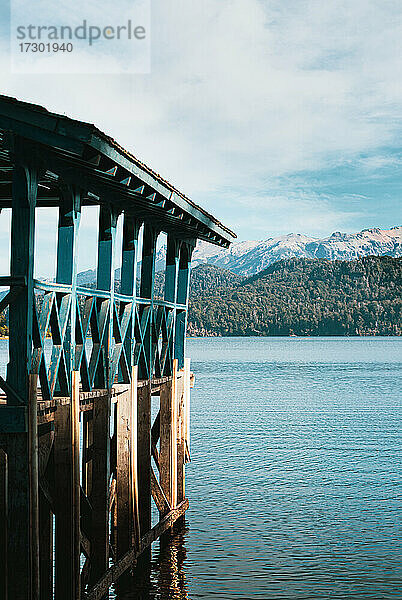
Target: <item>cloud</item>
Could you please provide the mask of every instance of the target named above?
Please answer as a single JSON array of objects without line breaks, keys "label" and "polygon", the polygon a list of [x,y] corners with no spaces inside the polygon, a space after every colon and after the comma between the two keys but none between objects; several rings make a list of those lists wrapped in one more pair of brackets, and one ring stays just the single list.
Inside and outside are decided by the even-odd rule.
[{"label": "cloud", "polygon": [[[2,90],[6,93],[43,104],[53,110],[95,123],[211,211],[233,223],[243,223],[239,229],[241,237],[250,236],[257,226],[270,228],[274,217],[290,230],[293,222],[307,233],[318,227],[338,227],[349,218],[338,205],[337,191],[328,195],[326,221],[319,202],[314,202],[298,217],[290,214],[284,193],[276,195],[277,211],[267,202],[278,182],[288,181],[290,194],[297,193],[292,182],[296,175],[303,179],[302,191],[315,191],[322,171],[352,164],[367,169],[361,162],[362,153],[374,158],[385,147],[394,147],[399,144],[402,88],[402,8],[399,1],[365,0],[321,2],[317,0],[202,0],[154,0],[152,6],[152,65],[150,75],[54,76],[50,86],[48,76],[12,76],[2,64]],[[246,190],[250,201],[247,213],[237,191]],[[253,214],[257,198],[263,198],[267,210]],[[231,202],[222,199],[222,188],[233,190]],[[300,196],[299,205],[306,201]]]}]

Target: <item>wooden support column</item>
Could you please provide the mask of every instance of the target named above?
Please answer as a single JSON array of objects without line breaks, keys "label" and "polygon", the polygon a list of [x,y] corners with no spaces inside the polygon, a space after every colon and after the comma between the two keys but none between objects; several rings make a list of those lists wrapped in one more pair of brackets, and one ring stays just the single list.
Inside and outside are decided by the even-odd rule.
[{"label": "wooden support column", "polygon": [[92,470],[92,482],[90,500],[92,507],[91,565],[90,570],[90,585],[94,585],[108,567],[109,557],[109,493],[110,471],[110,421],[111,409],[110,394],[108,393],[103,396],[94,399],[93,418],[93,447]]},{"label": "wooden support column", "polygon": [[77,262],[78,258],[77,253],[78,235],[81,213],[81,199],[79,190],[74,186],[69,186],[62,184],[60,190],[60,200],[58,230],[56,282],[72,286],[70,322],[66,333],[64,346],[66,355],[68,374],[75,370],[75,334],[76,314]]},{"label": "wooden support column", "polygon": [[82,478],[82,485],[83,491],[88,497],[91,495],[92,477],[92,455],[93,447],[92,449],[93,439],[93,416],[92,411],[86,411],[82,413],[83,428],[83,435]]},{"label": "wooden support column", "polygon": [[43,493],[41,493],[40,496],[39,522],[40,526],[40,600],[47,600],[52,597],[53,593],[53,514],[48,502]]},{"label": "wooden support column", "polygon": [[138,420],[137,431],[137,460],[138,482],[138,497],[139,515],[140,533],[142,538],[151,528],[151,386],[149,381],[144,385],[138,387],[137,394],[137,415]]},{"label": "wooden support column", "polygon": [[131,396],[131,417],[130,460],[131,484],[132,516],[133,514],[133,542],[135,547],[139,548],[141,536],[140,530],[139,511],[139,494],[138,471],[137,457],[138,453],[138,366],[133,366],[132,369],[131,386],[130,390]]},{"label": "wooden support column", "polygon": [[140,296],[150,300],[151,311],[145,336],[144,347],[148,373],[140,372],[140,379],[152,378],[153,372],[152,331],[153,304],[155,273],[156,245],[159,231],[149,224],[145,223],[143,230],[143,239],[142,258],[141,273]]},{"label": "wooden support column", "polygon": [[[122,256],[121,277],[121,286],[120,290],[122,295],[131,296],[135,304],[137,289],[137,271],[138,249],[138,238],[141,222],[137,220],[131,215],[124,213],[123,230]],[[126,336],[125,347],[126,355],[130,366],[132,365],[133,355],[133,345],[135,325],[135,305],[133,305],[131,328],[131,336]]]},{"label": "wooden support column", "polygon": [[58,406],[55,415],[54,465],[55,497],[55,600],[76,600],[80,598],[80,451],[79,428],[79,372],[75,370],[75,338],[77,270],[77,244],[81,205],[80,192],[73,186],[62,184],[60,190],[60,200],[58,234],[56,282],[72,286],[70,316],[64,346],[66,358],[67,374],[71,379],[69,383],[70,392],[70,403]]},{"label": "wooden support column", "polygon": [[[173,360],[173,374],[171,379],[161,386],[160,393],[160,451],[159,455],[160,477],[160,483],[171,508],[175,508],[177,501],[177,360]],[[161,513],[161,518],[165,515]]]},{"label": "wooden support column", "polygon": [[109,506],[110,466],[111,443],[110,437],[111,399],[111,389],[112,383],[109,371],[109,363],[113,330],[114,290],[114,250],[117,220],[118,215],[111,207],[101,206],[99,217],[98,259],[97,270],[97,289],[104,290],[110,290],[111,295],[109,309],[108,333],[102,350],[103,358],[99,362],[95,385],[109,388],[107,394],[98,398],[94,399],[93,418],[93,441],[92,482],[90,500],[92,507],[92,527],[91,548],[90,585],[94,584],[102,575],[108,567],[109,559]]},{"label": "wooden support column", "polygon": [[126,392],[119,395],[117,403],[117,418],[116,422],[117,442],[116,481],[117,517],[117,559],[121,558],[128,550],[132,544],[133,523],[132,518],[132,510],[130,461],[131,431],[132,426],[131,421],[131,389]]},{"label": "wooden support column", "polygon": [[[177,367],[178,361],[174,358],[172,378],[160,387],[160,445],[159,462],[160,484],[170,505],[170,509],[174,509],[177,504],[177,479],[178,467],[177,459],[178,455],[177,450]],[[169,527],[165,533],[161,536],[161,547],[165,547],[170,542],[173,528]],[[160,518],[164,517],[164,511],[160,511]]]},{"label": "wooden support column", "polygon": [[102,345],[101,357],[98,363],[94,384],[95,388],[109,388],[112,384],[110,377],[109,367],[113,333],[114,288],[115,271],[114,266],[114,259],[115,241],[118,212],[113,209],[113,207],[101,205],[99,215],[98,257],[97,264],[97,289],[102,290],[110,291],[110,300],[98,300],[98,306],[99,312],[106,311],[108,312],[107,332]]},{"label": "wooden support column", "polygon": [[[181,241],[169,234],[167,238],[166,263],[165,276],[165,282],[164,299],[169,302],[176,304],[177,298],[178,274],[179,272],[179,262]],[[172,360],[175,355],[174,346],[175,342],[174,337],[172,335],[171,346],[169,350],[169,358],[171,367],[172,369]],[[176,320],[176,311],[174,308],[173,313],[173,333],[176,328],[175,322]]]},{"label": "wooden support column", "polygon": [[7,455],[0,447],[0,555],[2,559],[0,563],[0,598],[7,600],[7,538],[8,498],[8,462]]},{"label": "wooden support column", "polygon": [[185,372],[182,371],[177,381],[177,419],[176,423],[177,433],[177,502],[178,504],[185,499],[185,426],[186,422],[185,407]]},{"label": "wooden support column", "polygon": [[174,356],[178,361],[178,369],[184,368],[185,345],[185,338],[187,323],[187,315],[188,297],[190,277],[190,272],[191,256],[195,245],[195,241],[188,241],[182,242],[180,253],[177,293],[177,304],[184,305],[186,309],[177,309],[176,315],[175,332],[175,349]]},{"label": "wooden support column", "polygon": [[25,427],[20,419],[21,427],[18,433],[7,434],[8,476],[8,599],[27,598],[36,600],[39,596],[39,503],[38,480],[38,450],[36,421],[33,417],[36,406],[36,393],[30,393],[30,385],[29,374],[31,365],[33,310],[34,291],[33,286],[35,209],[36,203],[38,174],[36,169],[29,166],[24,155],[24,142],[14,137],[12,152],[15,161],[12,178],[11,262],[10,269],[12,278],[19,278],[23,283],[21,291],[14,300],[9,315],[9,362],[7,372],[7,381],[11,389],[17,394],[24,404],[18,407],[19,401],[13,393],[9,394],[7,400],[9,407],[20,412],[25,409]]},{"label": "wooden support column", "polygon": [[55,600],[76,600],[80,598],[80,485],[79,450],[79,373],[74,370],[72,380],[72,389],[70,404],[58,406],[55,416],[54,465],[56,504],[55,535]]}]

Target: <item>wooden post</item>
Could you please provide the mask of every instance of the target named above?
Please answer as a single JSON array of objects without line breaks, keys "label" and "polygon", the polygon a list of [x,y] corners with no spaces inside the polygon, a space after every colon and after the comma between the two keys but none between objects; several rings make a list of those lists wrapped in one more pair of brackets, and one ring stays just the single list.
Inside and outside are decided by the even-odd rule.
[{"label": "wooden post", "polygon": [[[110,291],[108,335],[102,350],[102,358],[99,362],[94,386],[108,388],[108,394],[94,399],[93,418],[93,445],[91,503],[92,507],[92,527],[91,552],[90,585],[94,584],[101,576],[108,567],[109,559],[109,496],[110,474],[110,452],[111,448],[110,433],[111,401],[111,389],[112,383],[108,369],[110,357],[113,328],[114,294],[114,248],[118,213],[109,206],[100,206],[99,220],[98,256],[97,269],[97,289]],[[103,300],[101,304],[109,301]]]},{"label": "wooden post", "polygon": [[[137,270],[138,248],[138,238],[140,226],[140,222],[127,213],[124,214],[123,231],[122,254],[121,277],[121,285],[120,290],[122,295],[131,296],[135,302],[137,287]],[[126,355],[129,361],[129,367],[132,364],[133,346],[135,327],[135,305],[133,304],[131,327],[131,336],[126,335],[125,345]]]},{"label": "wooden post", "polygon": [[[177,505],[177,360],[173,360],[173,377],[161,387],[160,394],[160,451],[159,455],[160,475],[160,483],[172,509]],[[161,514],[161,517],[165,515]]]},{"label": "wooden post", "polygon": [[8,466],[7,455],[0,447],[0,555],[2,558],[0,565],[0,598],[7,600],[7,529],[8,507],[8,493],[7,489],[8,483]]},{"label": "wooden post", "polygon": [[[179,261],[181,241],[169,234],[167,238],[166,263],[165,278],[164,300],[176,304],[177,298],[178,275],[179,271]],[[174,345],[175,347],[175,336],[172,334],[171,346],[169,350],[169,364],[172,365],[172,361],[175,354]],[[176,309],[173,309],[173,333],[176,329]]]},{"label": "wooden post", "polygon": [[64,284],[71,285],[72,289],[71,296],[71,305],[70,322],[66,333],[64,346],[65,350],[67,367],[69,376],[71,372],[76,370],[75,361],[75,335],[76,313],[77,308],[76,303],[77,273],[77,251],[78,235],[81,213],[81,199],[79,190],[76,187],[62,184],[60,190],[60,202],[58,228],[57,259],[56,268],[56,282]]},{"label": "wooden post", "polygon": [[177,437],[177,504],[183,501],[185,497],[185,427],[186,423],[185,406],[185,372],[182,371],[177,381],[177,419],[176,423]]},{"label": "wooden post", "polygon": [[[14,138],[13,154],[16,162],[13,167],[12,190],[11,255],[11,277],[20,278],[24,283],[22,290],[14,300],[9,315],[9,362],[7,372],[7,382],[23,401],[27,410],[26,415],[26,429],[9,435],[7,443],[8,467],[8,592],[9,600],[16,598],[28,598],[36,600],[39,596],[39,562],[38,545],[39,541],[38,512],[38,461],[37,428],[33,418],[37,394],[31,395],[29,375],[31,363],[34,290],[33,285],[35,212],[38,176],[37,170],[24,164],[24,144],[19,138]],[[7,404],[17,410],[18,400],[13,394],[8,394]]]},{"label": "wooden post", "polygon": [[139,548],[140,538],[139,505],[138,478],[138,466],[137,462],[138,446],[138,370],[138,366],[132,366],[131,389],[131,418],[130,459],[131,481],[132,490],[131,491],[133,523],[133,528],[134,532],[133,539],[135,547]]},{"label": "wooden post", "polygon": [[185,434],[186,458],[187,463],[190,459],[190,415],[191,385],[191,379],[190,358],[185,358],[184,363],[184,390],[185,398],[184,402],[185,406]]},{"label": "wooden post", "polygon": [[178,369],[184,368],[185,345],[185,338],[187,322],[187,315],[188,297],[190,277],[190,270],[191,256],[195,245],[195,241],[191,242],[187,241],[182,243],[180,252],[180,256],[177,291],[177,304],[184,305],[185,309],[178,308],[176,312],[175,335],[175,346],[174,355],[178,362]]},{"label": "wooden post", "polygon": [[138,417],[137,436],[137,460],[138,482],[138,496],[139,515],[140,533],[142,538],[151,528],[151,429],[151,386],[149,381],[144,385],[138,387],[137,394],[137,413]]},{"label": "wooden post", "polygon": [[109,493],[110,471],[110,417],[111,409],[110,392],[94,399],[93,418],[93,437],[92,482],[90,500],[92,507],[91,565],[90,572],[90,585],[94,585],[108,567],[109,559]]},{"label": "wooden post", "polygon": [[99,219],[98,253],[97,270],[97,289],[102,290],[110,291],[110,300],[98,300],[98,309],[105,307],[108,311],[108,318],[107,337],[104,339],[101,351],[101,357],[98,363],[94,381],[94,387],[101,388],[109,388],[112,384],[109,371],[111,345],[113,334],[114,288],[114,254],[116,230],[118,214],[111,206],[105,206],[100,206]]},{"label": "wooden post", "polygon": [[117,405],[117,420],[116,424],[117,440],[116,482],[117,516],[117,559],[121,558],[128,550],[131,546],[133,529],[132,522],[132,511],[130,459],[131,415],[131,389],[126,392],[119,395]]},{"label": "wooden post", "polygon": [[93,420],[92,411],[84,411],[82,415],[83,425],[83,435],[82,478],[82,485],[83,491],[88,497],[91,495],[92,477],[92,466]]},{"label": "wooden post", "polygon": [[75,370],[75,341],[77,266],[77,243],[81,206],[80,193],[75,187],[62,183],[60,190],[60,201],[58,231],[56,282],[72,286],[70,319],[66,333],[64,346],[70,393],[70,403],[58,405],[55,415],[54,466],[55,497],[55,600],[72,600],[80,597],[80,453],[79,426],[79,372]]},{"label": "wooden post", "polygon": [[152,378],[153,374],[152,329],[153,307],[154,286],[155,274],[155,269],[156,247],[159,231],[145,222],[143,230],[143,239],[142,256],[141,273],[140,296],[143,298],[149,299],[151,307],[151,312],[145,336],[144,350],[147,366],[147,373],[140,371],[140,379]]},{"label": "wooden post", "polygon": [[75,370],[72,374],[72,390],[70,403],[66,405],[59,405],[55,414],[54,468],[56,503],[55,536],[55,600],[76,600],[80,598],[80,490],[79,449],[79,374]]},{"label": "wooden post", "polygon": [[53,515],[47,500],[42,493],[40,496],[39,522],[40,526],[40,600],[49,600],[53,595]]}]

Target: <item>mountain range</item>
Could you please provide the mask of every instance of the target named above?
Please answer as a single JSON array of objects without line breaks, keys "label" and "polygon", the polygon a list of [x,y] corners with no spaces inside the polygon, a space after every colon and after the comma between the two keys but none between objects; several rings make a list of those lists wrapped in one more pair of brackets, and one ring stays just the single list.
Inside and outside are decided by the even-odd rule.
[{"label": "mountain range", "polygon": [[[367,256],[381,256],[402,257],[402,225],[386,230],[377,228],[365,229],[357,233],[347,233],[335,232],[328,237],[320,239],[311,237],[298,233],[291,233],[277,237],[270,237],[264,240],[250,241],[243,241],[232,244],[228,250],[203,242],[198,242],[192,256],[192,267],[204,264],[213,265],[231,271],[236,274],[248,277],[254,275],[281,260],[291,258],[301,258],[339,260],[352,260]],[[83,286],[95,284],[96,270],[87,270],[78,274],[78,284]],[[166,248],[163,244],[157,252],[156,261],[156,271],[164,271]],[[115,276],[116,280],[120,280],[120,269],[116,269]]]},{"label": "mountain range", "polygon": [[402,225],[386,230],[382,230],[378,228],[365,229],[357,233],[347,233],[335,232],[328,237],[320,239],[297,233],[292,233],[277,237],[272,237],[258,241],[244,241],[235,243],[228,249],[222,249],[200,241],[193,253],[192,265],[208,264],[217,266],[245,276],[251,276],[265,269],[274,263],[287,258],[301,258],[339,260],[352,260],[366,256],[381,256],[402,257]]}]

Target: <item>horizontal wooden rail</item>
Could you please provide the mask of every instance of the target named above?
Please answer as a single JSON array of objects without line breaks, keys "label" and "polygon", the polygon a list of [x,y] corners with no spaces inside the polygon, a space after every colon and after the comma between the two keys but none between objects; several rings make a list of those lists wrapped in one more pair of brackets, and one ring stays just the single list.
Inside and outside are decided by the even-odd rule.
[{"label": "horizontal wooden rail", "polygon": [[24,277],[0,276],[0,286],[6,286],[4,287],[15,286],[22,286],[26,285],[26,277]]},{"label": "horizontal wooden rail", "polygon": [[[34,283],[37,290],[49,292],[71,293],[72,287],[68,285],[52,282],[52,283],[35,280]],[[108,290],[100,290],[93,288],[88,288],[84,286],[77,286],[76,291],[78,295],[90,296],[105,299],[110,299],[112,293]],[[122,302],[134,302],[140,305],[151,305],[150,299],[136,296],[129,296],[117,293],[114,293],[114,300]],[[186,310],[186,305],[184,304],[169,302],[165,300],[154,300],[152,304],[155,306],[162,306],[168,308],[175,308],[179,310]],[[0,278],[0,285],[10,285],[10,283],[1,284],[1,279],[8,280],[12,278]],[[16,281],[13,285],[17,285]]]},{"label": "horizontal wooden rail", "polygon": [[110,587],[126,570],[135,565],[136,560],[142,553],[146,549],[168,529],[172,526],[174,522],[184,514],[189,505],[188,499],[184,499],[176,508],[172,510],[156,525],[146,534],[141,539],[139,549],[132,548],[114,565],[107,570],[99,581],[84,596],[85,600],[99,600],[104,597]]}]

